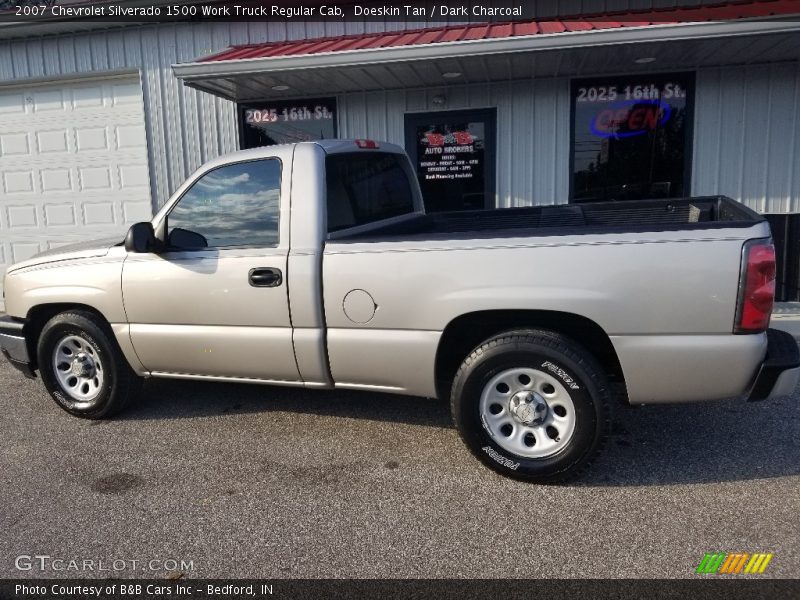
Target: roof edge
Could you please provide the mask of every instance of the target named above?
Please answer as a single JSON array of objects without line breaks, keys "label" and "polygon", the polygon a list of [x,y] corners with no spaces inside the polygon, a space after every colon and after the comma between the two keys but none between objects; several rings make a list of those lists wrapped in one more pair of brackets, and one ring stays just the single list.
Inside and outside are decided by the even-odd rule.
[{"label": "roof edge", "polygon": [[627,44],[645,42],[676,41],[690,39],[727,37],[773,33],[800,32],[800,20],[793,18],[761,17],[734,21],[665,24],[596,30],[457,41],[309,54],[212,61],[200,61],[172,64],[173,74],[187,83],[210,76],[232,76],[265,71],[273,72],[363,65],[368,64],[465,57],[478,54],[487,55]]}]

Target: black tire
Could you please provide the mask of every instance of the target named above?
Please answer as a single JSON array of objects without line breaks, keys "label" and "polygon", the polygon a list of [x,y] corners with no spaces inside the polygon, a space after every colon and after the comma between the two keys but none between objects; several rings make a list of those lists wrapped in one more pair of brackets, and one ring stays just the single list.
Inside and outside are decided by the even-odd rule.
[{"label": "black tire", "polygon": [[[487,340],[472,351],[459,368],[452,387],[451,404],[453,419],[466,446],[485,465],[505,476],[536,483],[558,483],[579,475],[603,449],[611,428],[610,409],[611,396],[605,373],[591,354],[569,338],[553,332],[538,330],[522,330],[505,332]],[[480,403],[481,395],[492,380],[508,370],[517,368],[539,369],[549,377],[557,377],[571,400],[575,413],[571,437],[552,455],[533,458],[514,453],[500,445],[481,415]]]},{"label": "black tire", "polygon": [[[56,315],[46,323],[39,338],[37,350],[38,365],[45,387],[60,408],[75,416],[88,419],[101,419],[110,417],[122,411],[139,391],[142,380],[132,370],[123,355],[107,323],[92,312],[75,310]],[[102,370],[102,377],[96,379],[96,396],[87,401],[75,399],[65,385],[60,382],[54,363],[54,354],[57,345],[70,336],[76,336],[87,342]],[[65,356],[65,363],[69,363],[73,356]]]}]

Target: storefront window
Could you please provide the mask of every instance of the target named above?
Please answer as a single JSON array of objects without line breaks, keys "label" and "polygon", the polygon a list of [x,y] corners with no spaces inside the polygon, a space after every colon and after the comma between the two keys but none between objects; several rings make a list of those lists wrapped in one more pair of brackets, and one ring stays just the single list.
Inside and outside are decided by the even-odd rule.
[{"label": "storefront window", "polygon": [[574,81],[572,87],[572,199],[577,201],[688,196],[691,158],[691,113],[693,104],[694,76],[690,73],[613,77]]},{"label": "storefront window", "polygon": [[495,138],[496,114],[494,109],[474,110],[407,114],[405,121],[405,138],[406,148],[417,174],[426,208],[429,212],[495,208]]},{"label": "storefront window", "polygon": [[238,108],[240,127],[240,146],[244,149],[276,144],[300,142],[336,138],[336,101],[333,97],[322,99],[295,100],[282,102],[265,102],[239,103]]}]

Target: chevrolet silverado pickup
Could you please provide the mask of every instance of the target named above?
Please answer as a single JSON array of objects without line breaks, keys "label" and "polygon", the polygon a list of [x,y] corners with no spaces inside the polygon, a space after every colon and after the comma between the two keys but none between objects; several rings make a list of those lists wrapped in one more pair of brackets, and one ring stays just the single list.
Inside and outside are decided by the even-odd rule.
[{"label": "chevrolet silverado pickup", "polygon": [[75,417],[106,418],[126,407],[146,377],[245,382],[325,389],[351,389],[449,399],[455,423],[468,449],[487,466],[509,477],[551,483],[576,475],[598,454],[609,432],[611,405],[685,402],[736,397],[760,400],[792,393],[800,375],[800,355],[793,337],[768,327],[774,296],[775,254],[766,220],[744,206],[725,197],[646,200],[426,214],[414,170],[401,147],[369,140],[331,140],[259,148],[230,154],[205,164],[183,184],[150,222],[133,224],[126,237],[48,251],[9,268],[5,280],[7,315],[0,325],[0,347],[10,362],[31,377],[37,370],[55,403]]}]

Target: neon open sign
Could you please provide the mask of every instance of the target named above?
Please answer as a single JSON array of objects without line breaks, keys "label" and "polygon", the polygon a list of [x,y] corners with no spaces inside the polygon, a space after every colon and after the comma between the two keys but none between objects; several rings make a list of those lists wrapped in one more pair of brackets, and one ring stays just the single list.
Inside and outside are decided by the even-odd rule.
[{"label": "neon open sign", "polygon": [[655,130],[666,123],[672,114],[670,105],[657,99],[639,99],[637,100],[628,100],[612,104],[598,112],[591,122],[590,127],[592,134],[604,138],[626,138],[642,135]]}]

